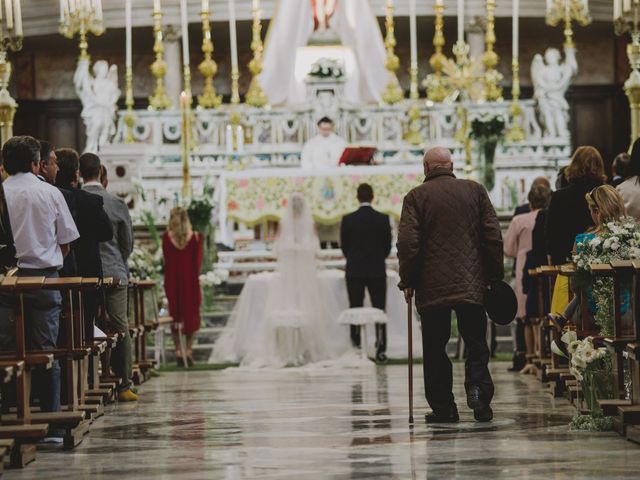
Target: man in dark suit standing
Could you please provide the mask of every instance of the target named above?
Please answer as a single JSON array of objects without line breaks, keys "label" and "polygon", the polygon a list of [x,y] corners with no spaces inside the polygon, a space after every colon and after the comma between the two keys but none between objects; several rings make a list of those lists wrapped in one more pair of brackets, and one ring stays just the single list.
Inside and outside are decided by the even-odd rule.
[{"label": "man in dark suit standing", "polygon": [[[371,205],[374,195],[372,187],[367,184],[360,184],[357,190],[357,196],[360,206],[358,210],[344,217],[341,226],[341,248],[346,260],[346,279],[350,308],[362,307],[364,302],[365,287],[368,291],[374,308],[385,310],[386,304],[386,269],[385,260],[391,249],[391,230],[389,217],[373,209]],[[386,325],[379,323],[376,327],[376,360],[380,362],[386,361]],[[351,339],[354,346],[359,348],[361,344],[361,337],[360,326],[351,326]]]}]

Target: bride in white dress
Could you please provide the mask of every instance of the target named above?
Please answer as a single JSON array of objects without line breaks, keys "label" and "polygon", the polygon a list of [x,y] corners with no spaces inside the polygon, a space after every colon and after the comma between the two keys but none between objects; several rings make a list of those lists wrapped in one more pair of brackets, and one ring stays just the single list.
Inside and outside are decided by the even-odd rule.
[{"label": "bride in white dress", "polygon": [[[212,359],[239,361],[241,366],[260,367],[273,367],[300,366],[339,358],[350,349],[344,326],[338,325],[334,313],[340,309],[335,305],[336,299],[321,294],[316,255],[319,247],[319,243],[309,205],[301,193],[294,193],[289,200],[274,246],[274,252],[277,258],[277,272],[258,274],[268,278],[265,303],[241,296],[224,332],[214,347]],[[238,317],[258,314],[260,318],[256,331],[240,331]],[[240,358],[230,358],[227,352],[241,350]],[[262,313],[252,306],[261,302],[264,306]]]}]

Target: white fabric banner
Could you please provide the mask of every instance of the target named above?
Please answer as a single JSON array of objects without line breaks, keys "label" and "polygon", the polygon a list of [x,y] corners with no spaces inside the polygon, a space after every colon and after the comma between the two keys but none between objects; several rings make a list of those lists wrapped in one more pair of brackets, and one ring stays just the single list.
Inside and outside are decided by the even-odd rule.
[{"label": "white fabric banner", "polygon": [[[264,69],[260,76],[261,84],[272,105],[289,104],[300,101],[299,95],[304,89],[304,85],[298,85],[294,74],[297,48],[306,46],[314,30],[314,15],[310,0],[280,0],[268,31],[265,48]],[[354,73],[357,77],[352,80],[357,84],[360,98],[346,98],[351,101],[378,102],[388,80],[388,73],[384,65],[386,57],[383,39],[377,20],[367,0],[339,0],[335,14],[331,18],[330,27],[339,37],[343,46],[351,48],[355,55],[358,67]]]}]

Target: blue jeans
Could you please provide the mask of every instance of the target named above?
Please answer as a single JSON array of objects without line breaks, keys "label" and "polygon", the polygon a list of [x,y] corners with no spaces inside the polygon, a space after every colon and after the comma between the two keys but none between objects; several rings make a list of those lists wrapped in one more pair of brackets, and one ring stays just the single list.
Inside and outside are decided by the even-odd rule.
[{"label": "blue jeans", "polygon": [[[24,295],[25,335],[26,351],[44,350],[43,351],[55,349],[58,336],[62,300],[59,292],[51,290],[39,290]],[[32,383],[35,392],[39,395],[42,411],[56,412],[60,410],[60,366],[58,360],[54,360],[51,370],[38,369],[33,372]],[[17,305],[17,298],[11,295],[3,295],[0,299],[0,350],[15,350],[15,309]],[[20,269],[16,275],[20,277],[43,276],[50,278],[58,278],[58,272],[53,269]],[[7,388],[3,388],[3,411],[8,408],[6,400],[14,396]]]}]

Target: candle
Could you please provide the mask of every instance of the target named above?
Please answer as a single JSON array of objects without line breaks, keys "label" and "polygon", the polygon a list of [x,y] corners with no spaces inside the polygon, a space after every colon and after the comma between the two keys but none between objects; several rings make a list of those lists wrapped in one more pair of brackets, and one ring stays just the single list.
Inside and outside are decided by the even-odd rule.
[{"label": "candle", "polygon": [[236,135],[237,149],[238,153],[243,153],[244,151],[244,131],[242,126],[238,125],[237,127],[236,125]]},{"label": "candle", "polygon": [[626,12],[630,11],[631,9],[631,0],[623,0],[623,11]]},{"label": "candle", "polygon": [[202,4],[201,11],[204,13],[209,13],[209,0],[202,0]]},{"label": "candle", "polygon": [[188,68],[189,65],[189,50],[188,27],[188,22],[187,7],[186,0],[181,0],[180,5],[181,17],[182,41],[182,45],[183,65]]},{"label": "candle", "polygon": [[444,6],[443,1],[444,0],[436,0],[435,2],[435,6]]},{"label": "candle", "polygon": [[464,0],[457,0],[457,41],[461,43],[464,42]]},{"label": "candle", "polygon": [[547,13],[551,12],[551,11],[553,7],[553,0],[546,0],[546,7]]},{"label": "candle", "polygon": [[[61,0],[60,3],[60,23],[63,23],[65,20],[65,12],[68,7],[67,6],[67,0]],[[2,12],[0,7],[0,20],[2,17]]]},{"label": "candle", "polygon": [[126,38],[126,68],[132,67],[132,23],[131,0],[126,0],[125,7],[125,16]]},{"label": "candle", "polygon": [[622,0],[614,0],[614,13],[613,15],[614,21],[622,17]]},{"label": "candle", "polygon": [[225,135],[226,147],[226,151],[230,153],[231,152],[233,151],[233,137],[232,126],[227,124],[226,129]]},{"label": "candle", "polygon": [[7,29],[12,29],[13,27],[13,15],[12,0],[5,0],[6,21]]},{"label": "candle", "polygon": [[102,21],[103,20],[102,1],[100,0],[95,0],[94,6],[95,16],[98,21]]},{"label": "candle", "polygon": [[18,36],[22,36],[23,34],[22,22],[21,13],[21,7],[20,0],[14,0],[14,7],[15,35]]},{"label": "candle", "polygon": [[512,25],[512,55],[513,59],[517,59],[519,55],[519,17],[519,0],[513,0]]},{"label": "candle", "polygon": [[230,43],[232,72],[238,71],[238,56],[237,47],[236,26],[235,11],[234,0],[228,0],[229,12]]},{"label": "candle", "polygon": [[260,0],[253,0],[252,5],[252,9],[254,10],[258,10],[260,7]]},{"label": "candle", "polygon": [[411,68],[416,68],[418,64],[417,47],[417,36],[416,13],[416,0],[410,0],[409,8],[410,10],[410,46],[411,64]]},{"label": "candle", "polygon": [[161,7],[160,0],[154,0],[154,13],[161,13]]}]

